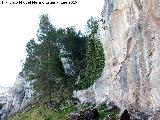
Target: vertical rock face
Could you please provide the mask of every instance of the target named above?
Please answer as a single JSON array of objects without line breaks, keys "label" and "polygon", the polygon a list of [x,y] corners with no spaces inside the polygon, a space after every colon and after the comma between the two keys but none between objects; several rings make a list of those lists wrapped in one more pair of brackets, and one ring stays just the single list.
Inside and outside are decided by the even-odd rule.
[{"label": "vertical rock face", "polygon": [[[75,71],[73,63],[71,59],[70,58],[62,57],[61,56],[61,60],[66,74],[70,76],[73,76],[75,73]],[[67,55],[67,50],[66,52],[63,46],[61,50],[60,49],[60,54],[65,55]]]},{"label": "vertical rock face", "polygon": [[18,109],[23,109],[27,104],[27,103],[31,101],[33,91],[32,90],[32,86],[29,84],[31,84],[30,82],[25,80],[24,78],[19,75],[18,74],[17,79],[14,85],[14,86],[11,91],[12,93],[12,100],[13,100],[12,104],[14,107],[15,111],[20,110]]},{"label": "vertical rock face", "polygon": [[18,75],[16,79],[16,81],[13,87],[10,89],[9,94],[7,97],[7,102],[4,106],[1,111],[2,116],[1,117],[2,119],[6,119],[9,114],[12,114],[22,110],[26,107],[27,107],[27,105],[33,101],[33,97],[32,96],[33,92],[32,90],[32,86],[30,82],[25,80],[24,78],[19,75]]},{"label": "vertical rock face", "polygon": [[[121,109],[121,111],[128,109],[133,119],[135,118],[139,119],[142,118],[146,120],[151,116],[152,117],[156,116],[156,115],[160,109],[160,1],[158,0],[105,0],[104,7],[102,11],[102,23],[101,34],[102,42],[104,50],[105,58],[105,67],[100,78],[90,88],[85,91],[78,91],[74,94],[83,100],[94,98],[97,103],[104,101],[104,100],[108,102],[111,101]],[[88,92],[93,93],[88,96]]]}]

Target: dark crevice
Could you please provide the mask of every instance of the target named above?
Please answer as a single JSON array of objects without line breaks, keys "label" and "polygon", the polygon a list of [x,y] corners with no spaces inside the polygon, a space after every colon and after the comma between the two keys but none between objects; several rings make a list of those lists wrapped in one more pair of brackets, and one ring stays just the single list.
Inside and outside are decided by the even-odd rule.
[{"label": "dark crevice", "polygon": [[127,109],[125,109],[123,113],[121,115],[120,120],[130,120],[130,115]]}]

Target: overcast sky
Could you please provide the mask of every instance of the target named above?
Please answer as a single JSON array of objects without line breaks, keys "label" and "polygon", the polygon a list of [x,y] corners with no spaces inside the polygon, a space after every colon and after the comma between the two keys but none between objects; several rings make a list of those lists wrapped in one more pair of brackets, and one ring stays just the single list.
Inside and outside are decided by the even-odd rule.
[{"label": "overcast sky", "polygon": [[0,86],[12,86],[14,83],[18,74],[21,70],[21,66],[22,66],[21,62],[25,57],[25,47],[28,41],[32,38],[36,36],[37,31],[38,27],[39,17],[41,14],[46,13],[48,14],[50,18],[52,23],[56,28],[59,27],[76,26],[76,28],[80,29],[84,29],[87,21],[90,16],[96,17],[99,18],[101,14],[101,12],[103,5],[104,0],[77,0],[77,4],[64,4],[66,5],[58,4],[64,1],[68,2],[70,0],[51,0],[54,2],[59,2],[59,3],[54,5],[10,5],[9,3],[5,4],[3,4],[7,1],[8,2],[13,2],[13,0],[7,0],[0,3]]}]

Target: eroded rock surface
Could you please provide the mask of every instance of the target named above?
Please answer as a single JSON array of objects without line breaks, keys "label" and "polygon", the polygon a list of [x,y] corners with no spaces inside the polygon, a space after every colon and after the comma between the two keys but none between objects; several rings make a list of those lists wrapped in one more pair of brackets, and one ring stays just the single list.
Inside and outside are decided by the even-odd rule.
[{"label": "eroded rock surface", "polygon": [[32,96],[33,92],[31,83],[30,82],[25,80],[24,78],[19,75],[18,75],[16,79],[16,81],[13,87],[10,89],[9,94],[7,97],[7,101],[3,108],[2,107],[1,114],[2,114],[1,118],[2,120],[7,118],[8,115],[13,114],[22,110],[30,104],[34,99]]},{"label": "eroded rock surface", "polygon": [[131,119],[144,119],[146,120],[154,116],[160,108],[160,1],[158,0],[105,0],[104,7],[102,11],[102,23],[101,34],[102,42],[104,50],[105,58],[105,67],[100,78],[88,89],[84,91],[79,91],[75,92],[75,96],[78,96],[82,102],[86,102],[88,100],[95,100],[96,103],[99,103],[103,101],[112,102],[120,108],[122,112],[127,109],[131,115]]},{"label": "eroded rock surface", "polygon": [[0,104],[5,104],[7,101],[8,92],[10,88],[8,87],[4,87],[0,86]]}]

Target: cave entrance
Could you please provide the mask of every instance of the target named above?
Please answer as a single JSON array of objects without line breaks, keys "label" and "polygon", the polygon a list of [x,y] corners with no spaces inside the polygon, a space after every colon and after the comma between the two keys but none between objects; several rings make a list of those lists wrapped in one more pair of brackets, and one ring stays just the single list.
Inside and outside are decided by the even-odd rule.
[{"label": "cave entrance", "polygon": [[130,120],[130,115],[127,109],[125,109],[121,115],[120,120]]}]

